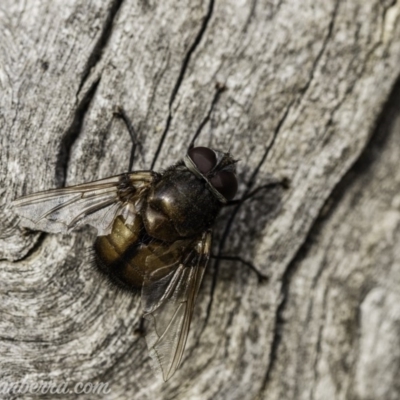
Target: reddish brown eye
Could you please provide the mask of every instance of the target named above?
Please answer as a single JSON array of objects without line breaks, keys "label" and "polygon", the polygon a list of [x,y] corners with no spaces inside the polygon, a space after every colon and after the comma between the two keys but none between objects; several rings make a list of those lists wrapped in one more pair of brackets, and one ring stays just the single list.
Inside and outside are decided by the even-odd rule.
[{"label": "reddish brown eye", "polygon": [[212,170],[215,166],[217,162],[216,155],[214,151],[206,147],[195,147],[190,149],[188,153],[189,156],[202,174],[206,174]]},{"label": "reddish brown eye", "polygon": [[236,176],[233,172],[229,171],[221,170],[223,171],[218,172],[215,176],[210,179],[210,182],[213,186],[216,189],[228,200],[232,200],[236,194],[238,188],[238,184]]}]

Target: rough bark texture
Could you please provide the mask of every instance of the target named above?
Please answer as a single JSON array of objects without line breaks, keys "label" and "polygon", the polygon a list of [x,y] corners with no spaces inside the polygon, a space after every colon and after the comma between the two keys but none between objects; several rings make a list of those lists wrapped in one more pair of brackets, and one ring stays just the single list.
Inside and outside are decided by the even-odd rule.
[{"label": "rough bark texture", "polygon": [[[0,174],[2,198],[0,248],[0,382],[33,381],[108,382],[111,389],[108,399],[399,399],[400,358],[400,203],[398,166],[400,154],[400,85],[395,86],[400,72],[400,2],[395,0],[315,0],[284,2],[278,0],[163,2],[123,0],[38,0],[26,1],[2,0],[0,7],[0,115],[1,145]],[[221,261],[210,263],[197,304],[182,368],[167,384],[154,379],[144,339],[135,333],[140,315],[140,301],[107,285],[91,266],[89,249],[95,234],[88,228],[67,236],[23,231],[8,204],[21,194],[98,179],[127,171],[131,141],[125,127],[113,114],[114,106],[123,105],[138,132],[143,150],[134,163],[135,169],[164,168],[182,157],[193,135],[198,132],[197,144],[228,149],[239,159],[240,194],[275,177],[290,179],[289,189],[265,191],[238,207],[224,212],[216,225],[214,253],[237,255],[253,263],[270,280],[259,282],[256,274],[239,262]],[[227,90],[219,94],[215,83],[226,84]],[[78,398],[98,398],[88,393]]]}]

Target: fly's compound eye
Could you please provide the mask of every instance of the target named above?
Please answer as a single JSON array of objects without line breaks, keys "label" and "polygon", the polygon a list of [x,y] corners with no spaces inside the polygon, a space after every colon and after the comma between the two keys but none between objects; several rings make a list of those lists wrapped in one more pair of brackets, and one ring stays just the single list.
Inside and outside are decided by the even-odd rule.
[{"label": "fly's compound eye", "polygon": [[194,147],[188,151],[188,154],[198,169],[202,174],[207,174],[216,166],[217,162],[217,158],[215,152],[209,148],[205,147]]},{"label": "fly's compound eye", "polygon": [[209,180],[215,189],[225,197],[228,201],[233,199],[236,194],[238,188],[238,184],[236,176],[233,172],[224,170],[220,171],[214,176]]}]

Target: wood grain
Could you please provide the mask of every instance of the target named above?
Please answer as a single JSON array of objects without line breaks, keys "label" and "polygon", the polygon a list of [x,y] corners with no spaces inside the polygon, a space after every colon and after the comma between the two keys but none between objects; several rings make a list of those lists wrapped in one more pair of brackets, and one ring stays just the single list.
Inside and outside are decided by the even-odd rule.
[{"label": "wood grain", "polygon": [[[0,7],[0,178],[1,182],[0,285],[0,382],[33,381],[108,382],[112,391],[104,398],[171,399],[398,399],[399,362],[398,265],[399,207],[397,166],[400,152],[398,115],[400,59],[399,1],[374,0],[281,2],[272,0],[188,2],[48,0],[16,1],[4,0]],[[153,377],[144,340],[136,331],[140,315],[140,301],[107,285],[91,265],[90,248],[95,236],[89,228],[64,236],[22,230],[8,203],[15,197],[40,190],[89,181],[123,172],[129,167],[130,139],[124,124],[112,114],[121,105],[130,116],[143,148],[134,165],[135,169],[163,169],[182,157],[194,135],[198,134],[196,143],[227,150],[239,159],[240,195],[273,179],[288,178],[291,187],[261,192],[251,200],[222,214],[215,229],[214,253],[241,257],[255,265],[269,280],[260,282],[256,274],[239,262],[213,260],[206,272],[181,370],[166,385]],[[88,393],[78,398],[98,398]]]}]

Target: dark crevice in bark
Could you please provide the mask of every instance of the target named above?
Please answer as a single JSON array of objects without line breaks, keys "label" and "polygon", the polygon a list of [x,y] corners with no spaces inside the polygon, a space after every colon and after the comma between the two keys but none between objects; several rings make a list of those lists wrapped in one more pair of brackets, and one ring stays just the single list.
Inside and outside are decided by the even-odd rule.
[{"label": "dark crevice in bark", "polygon": [[[206,316],[199,338],[203,332],[208,323],[213,303],[213,299],[216,286],[218,273],[219,269],[220,259],[223,253],[224,246],[232,227],[234,220],[240,209],[243,203],[241,202],[236,206],[235,206],[228,220],[220,240],[216,257],[216,260],[214,264],[214,271],[211,286],[209,303],[207,304]],[[247,184],[247,187],[242,197],[246,197],[250,192],[260,170],[274,144],[282,126],[287,117],[294,102],[293,100],[287,107],[283,115],[278,123],[270,142],[266,148],[262,158],[257,166],[254,170]]]},{"label": "dark crevice in bark", "polygon": [[15,260],[13,260],[13,262],[18,263],[26,260],[29,258],[41,248],[45,240],[49,233],[41,232],[35,241],[35,242],[31,249],[22,257]]},{"label": "dark crevice in bark", "polygon": [[[334,118],[337,112],[345,102],[349,95],[352,94],[357,82],[365,75],[367,67],[370,65],[370,59],[374,56],[377,49],[382,45],[381,41],[377,41],[366,54],[362,67],[360,71],[352,81],[349,81],[349,84],[341,100],[339,100],[337,104],[330,109],[330,115],[324,131],[321,137],[322,148],[327,145],[330,139],[330,135],[327,134],[332,127],[334,123]],[[355,60],[359,60],[359,56],[355,55],[353,59]]]},{"label": "dark crevice in bark", "polygon": [[[326,314],[328,298],[329,291],[329,287],[325,290],[322,303],[323,304],[322,308],[324,311],[322,314],[321,320],[319,322],[318,334],[317,338],[315,356],[313,364],[314,382],[317,382],[320,375],[318,371],[318,365],[322,351],[322,345],[324,333],[325,324],[327,316]],[[310,400],[315,400],[315,395],[316,385],[313,385],[310,395]]]},{"label": "dark crevice in bark", "polygon": [[329,42],[332,37],[334,27],[338,12],[340,0],[337,0],[334,7],[331,18],[328,28],[328,31],[324,40],[321,48],[319,52],[314,60],[311,70],[308,81],[300,91],[303,97],[311,85],[314,78],[315,72],[319,64],[322,57],[325,52]]},{"label": "dark crevice in bark", "polygon": [[28,339],[23,339],[13,336],[0,336],[0,341],[3,342],[23,343],[27,343],[44,344],[52,343],[52,341],[50,340],[42,340],[38,338]]},{"label": "dark crevice in bark", "polygon": [[[265,377],[263,382],[261,391],[264,391],[268,383],[269,379],[277,358],[278,351],[281,341],[281,332],[283,325],[285,322],[283,315],[287,302],[290,283],[292,277],[296,271],[299,264],[299,259],[303,258],[297,253],[292,261],[287,268],[282,278],[281,293],[281,301],[276,311],[276,315],[273,336],[271,347],[269,360],[269,364],[267,367]],[[301,249],[298,251],[301,252]]]},{"label": "dark crevice in bark", "polygon": [[247,32],[251,22],[255,15],[256,8],[257,6],[258,0],[252,0],[252,1],[249,14],[243,28],[242,33],[243,37]]},{"label": "dark crevice in bark", "polygon": [[[398,105],[400,102],[400,77],[399,77],[386,103],[383,107],[372,134],[360,156],[333,191],[326,206],[324,214],[317,219],[313,231],[310,243],[314,242],[313,238],[318,237],[326,221],[330,220],[332,215],[343,199],[348,190],[354,186],[361,179],[369,179],[374,163],[378,162],[389,139],[392,134],[397,134],[393,131],[393,127],[398,117]],[[318,372],[317,368],[319,358],[321,337],[324,324],[321,323],[316,352],[316,358],[314,367],[315,381],[318,379]],[[358,306],[356,323],[358,329],[361,323],[360,310],[361,305],[367,295],[369,290],[366,286],[360,297]],[[354,351],[358,351],[358,337],[353,344]],[[360,196],[354,194],[355,199]],[[354,380],[354,375],[349,378]],[[351,367],[350,371],[355,371]],[[349,385],[350,390],[353,385]],[[352,358],[357,360],[357,357]]]},{"label": "dark crevice in bark", "polygon": [[[327,47],[329,40],[331,39],[339,7],[339,0],[337,0],[334,7],[330,23],[328,27],[328,32],[325,38],[321,49],[313,63],[310,74],[309,79],[305,85],[300,91],[300,99],[302,98],[310,86],[314,77],[315,71]],[[271,142],[267,147],[262,158],[248,181],[246,189],[243,196],[249,193],[255,182],[259,172],[268,156],[269,153],[274,144],[283,124],[285,121],[295,101],[293,99],[287,107],[274,132]],[[239,204],[233,211],[228,221],[220,242],[218,253],[218,255],[221,255],[226,240],[229,235],[233,222],[242,204]],[[219,264],[218,260],[217,260],[214,267],[217,275]],[[212,287],[212,293],[214,292],[216,281],[214,277]]]},{"label": "dark crevice in bark", "polygon": [[71,149],[81,132],[85,115],[93,99],[100,80],[100,78],[94,82],[91,87],[86,93],[84,97],[78,105],[76,109],[74,118],[70,126],[67,130],[61,142],[56,165],[56,179],[59,187],[65,185],[70,158]]},{"label": "dark crevice in bark", "polygon": [[[281,330],[284,323],[283,313],[287,302],[287,297],[292,277],[297,268],[299,256],[305,248],[305,244],[309,235],[307,235],[304,240],[303,244],[294,255],[291,261],[285,271],[282,277],[281,294],[281,301],[276,312],[275,324],[269,360],[269,364],[267,367],[262,389],[264,391],[267,385],[277,357],[278,350],[281,340]],[[333,10],[331,20],[328,27],[328,31],[320,51],[319,52],[313,63],[308,81],[304,87],[300,91],[302,99],[309,88],[313,80],[315,72],[332,36],[333,31],[339,7],[339,0],[337,0]],[[312,227],[311,227],[309,232],[311,232]]]},{"label": "dark crevice in bark", "polygon": [[92,68],[97,64],[100,59],[102,55],[103,50],[107,44],[111,35],[113,23],[116,15],[118,12],[124,0],[115,0],[111,5],[106,19],[104,23],[103,29],[98,40],[93,49],[82,74],[81,81],[77,93],[77,97],[78,97],[89,75]]},{"label": "dark crevice in bark", "polygon": [[176,82],[171,94],[169,102],[169,112],[165,128],[160,140],[158,147],[156,151],[151,165],[151,169],[153,169],[160,153],[164,142],[168,132],[172,118],[172,106],[176,97],[176,95],[181,85],[188,67],[191,57],[194,52],[200,43],[208,26],[210,20],[213,12],[215,0],[210,0],[210,1],[207,13],[203,21],[200,29],[194,41],[188,50],[183,60],[182,66]]},{"label": "dark crevice in bark", "polygon": [[303,243],[291,261],[282,277],[281,300],[276,312],[276,319],[274,332],[270,354],[270,361],[267,368],[263,385],[262,390],[266,390],[270,376],[276,362],[280,344],[282,339],[281,334],[282,327],[285,322],[283,316],[288,299],[291,280],[302,260],[306,258],[309,250],[319,235],[326,221],[330,219],[333,213],[341,202],[348,189],[354,186],[355,182],[364,176],[368,175],[373,164],[380,154],[382,149],[388,138],[392,126],[398,114],[398,105],[400,102],[400,78],[399,76],[395,84],[389,97],[382,109],[370,137],[360,155],[342,178],[334,188],[321,209],[320,215],[316,218],[307,235]]},{"label": "dark crevice in bark", "polygon": [[194,144],[201,132],[204,127],[210,119],[215,107],[219,100],[221,93],[225,91],[226,89],[225,85],[217,84],[216,87],[216,91],[215,93],[208,112],[206,116],[200,124],[193,137],[190,143],[189,147],[190,147]]},{"label": "dark crevice in bark", "polygon": [[[351,366],[348,371],[350,371],[348,376],[349,384],[347,385],[347,389],[345,399],[357,399],[353,392],[355,385],[357,367],[357,363],[362,355],[360,347],[360,343],[362,335],[361,327],[363,314],[361,309],[363,304],[370,292],[371,288],[367,284],[363,289],[359,298],[359,302],[355,311],[354,325],[354,329],[356,333],[354,339],[352,349],[352,353],[353,351]],[[379,338],[376,340],[380,340]]]}]

